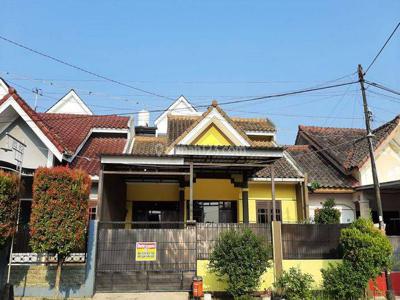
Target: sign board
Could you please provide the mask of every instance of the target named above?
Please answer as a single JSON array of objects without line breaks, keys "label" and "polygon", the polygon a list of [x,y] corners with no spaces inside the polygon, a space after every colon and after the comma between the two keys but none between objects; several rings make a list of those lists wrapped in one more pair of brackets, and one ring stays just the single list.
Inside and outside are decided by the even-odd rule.
[{"label": "sign board", "polygon": [[136,242],[136,251],[135,260],[138,261],[156,261],[157,259],[157,243],[155,242]]}]

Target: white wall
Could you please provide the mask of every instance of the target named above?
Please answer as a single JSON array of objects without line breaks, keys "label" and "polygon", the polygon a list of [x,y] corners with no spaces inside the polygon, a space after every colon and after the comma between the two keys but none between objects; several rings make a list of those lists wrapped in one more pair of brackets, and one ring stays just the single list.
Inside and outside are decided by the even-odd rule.
[{"label": "white wall", "polygon": [[[378,176],[380,182],[387,182],[391,181],[400,180],[400,156],[396,146],[392,141],[384,147],[381,152],[376,155],[376,161]],[[371,169],[370,161],[368,160],[359,171],[359,179],[361,185],[366,185],[373,184],[372,174]]]},{"label": "white wall", "polygon": [[316,193],[309,193],[309,215],[312,220],[314,217],[314,211],[318,208],[322,208],[322,204],[326,199],[331,198],[335,199],[336,207],[341,213],[341,223],[351,223],[355,218],[356,209],[353,200],[353,193],[339,194],[330,194],[326,193],[322,194]]},{"label": "white wall", "polygon": [[[9,132],[13,136],[24,142],[27,146],[24,151],[23,163],[23,167],[26,168],[35,169],[40,166],[46,166],[47,164],[48,151],[46,147],[39,139],[36,135],[29,127],[24,120],[18,117],[13,123],[3,130],[0,134],[0,147],[8,147],[8,139],[5,132]],[[0,149],[0,161],[5,161],[15,165],[14,152],[6,152]]]}]

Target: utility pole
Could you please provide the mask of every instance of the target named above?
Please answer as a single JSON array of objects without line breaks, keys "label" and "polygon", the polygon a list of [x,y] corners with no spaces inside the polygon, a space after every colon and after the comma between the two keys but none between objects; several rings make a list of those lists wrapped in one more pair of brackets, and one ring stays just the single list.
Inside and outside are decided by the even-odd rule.
[{"label": "utility pole", "polygon": [[42,94],[42,90],[37,88],[33,89],[32,91],[35,95],[34,111],[38,110],[37,109],[38,96],[40,95],[40,96],[44,95]]},{"label": "utility pole", "polygon": [[[385,225],[383,219],[383,213],[381,197],[380,190],[380,185],[377,173],[373,142],[373,138],[374,136],[372,132],[370,123],[371,117],[371,113],[369,110],[366,95],[364,83],[364,73],[361,65],[359,63],[358,68],[358,75],[362,93],[364,113],[365,117],[365,122],[367,133],[367,138],[369,150],[371,164],[371,168],[375,193],[377,207],[378,209],[379,229],[383,231],[385,230]],[[386,269],[385,273],[387,288],[387,299],[394,299],[393,294],[391,281],[390,274]]]}]

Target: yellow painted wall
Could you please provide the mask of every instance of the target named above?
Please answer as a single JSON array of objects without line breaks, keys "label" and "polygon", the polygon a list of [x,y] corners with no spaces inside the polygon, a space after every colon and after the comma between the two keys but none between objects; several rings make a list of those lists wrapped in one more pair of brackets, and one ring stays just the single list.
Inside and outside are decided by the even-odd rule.
[{"label": "yellow painted wall", "polygon": [[[226,282],[218,280],[217,276],[208,270],[208,260],[197,260],[197,275],[203,277],[203,286],[205,291],[225,291],[227,286]],[[273,269],[272,265],[262,276],[260,284],[259,291],[262,291],[271,287],[274,280]]]},{"label": "yellow painted wall", "polygon": [[127,201],[179,201],[179,183],[127,183]]},{"label": "yellow painted wall", "polygon": [[[341,260],[320,260],[314,259],[312,260],[283,260],[283,270],[288,271],[292,267],[299,267],[302,272],[311,274],[315,282],[314,288],[321,288],[322,282],[322,275],[320,269],[327,268],[330,263],[335,264],[341,263]],[[216,275],[209,271],[208,266],[208,260],[197,260],[197,275],[203,277],[203,283],[205,291],[224,291],[226,288],[226,282],[218,280]],[[273,289],[274,277],[273,271],[273,267],[271,267],[262,275],[259,291],[262,291],[269,288]]]},{"label": "yellow painted wall", "polygon": [[[194,200],[207,201],[238,201],[238,218],[239,222],[243,222],[242,196],[242,192],[241,188],[235,187],[229,179],[197,179],[194,185],[193,195]],[[176,183],[129,183],[127,186],[127,201],[179,201],[179,185]],[[282,205],[282,218],[283,222],[293,222],[298,221],[297,211],[296,192],[295,184],[282,184],[276,183],[276,199],[281,201]],[[249,218],[250,222],[257,222],[256,209],[256,201],[271,201],[271,187],[269,183],[255,183],[249,183]],[[189,187],[185,187],[185,199],[189,201]]]},{"label": "yellow painted wall", "polygon": [[[197,179],[194,184],[193,191],[193,200],[235,200],[239,199],[241,193],[241,189],[234,186],[229,179]],[[189,200],[189,187],[185,187],[185,199]]]},{"label": "yellow painted wall", "polygon": [[288,271],[292,267],[298,267],[304,273],[308,273],[312,275],[315,282],[314,285],[315,288],[321,288],[323,280],[322,279],[322,274],[320,270],[328,267],[330,263],[333,264],[337,264],[341,263],[341,260],[328,259],[324,260],[318,259],[308,259],[306,260],[283,260],[282,265],[283,263],[283,270]]},{"label": "yellow painted wall", "polygon": [[194,145],[215,146],[226,146],[233,145],[233,143],[223,134],[221,130],[217,128],[214,124],[212,124],[202,133],[200,135],[193,143]]},{"label": "yellow painted wall", "polygon": [[[282,222],[294,222],[298,221],[297,211],[296,188],[295,184],[282,184],[276,183],[275,187],[276,193],[276,200],[280,200],[282,205]],[[271,187],[270,183],[263,182],[263,183],[254,182],[249,184],[249,218],[250,222],[257,222],[256,209],[256,201],[272,201],[271,191]],[[239,218],[241,217],[239,213]],[[243,219],[239,219],[240,221]]]}]

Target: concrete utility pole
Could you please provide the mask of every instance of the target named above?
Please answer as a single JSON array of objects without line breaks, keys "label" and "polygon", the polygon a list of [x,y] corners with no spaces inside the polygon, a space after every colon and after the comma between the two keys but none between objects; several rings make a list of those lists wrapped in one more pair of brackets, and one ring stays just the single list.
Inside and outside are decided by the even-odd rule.
[{"label": "concrete utility pole", "polygon": [[[364,73],[361,65],[359,63],[358,68],[358,76],[362,94],[365,119],[365,123],[367,132],[367,138],[369,149],[374,188],[375,192],[376,202],[378,210],[379,226],[379,230],[385,230],[385,225],[383,219],[383,213],[381,197],[380,189],[380,185],[377,173],[373,142],[373,138],[374,136],[371,130],[370,121],[371,117],[371,113],[369,110],[366,95],[364,83]],[[390,274],[386,269],[385,273],[387,288],[387,299],[394,299],[393,294],[391,281]]]},{"label": "concrete utility pole", "polygon": [[42,90],[37,88],[36,88],[31,91],[35,94],[35,98],[34,109],[36,112],[37,108],[38,97],[40,94],[40,96],[44,95],[42,94]]},{"label": "concrete utility pole", "polygon": [[377,173],[376,166],[374,151],[373,140],[374,135],[372,133],[371,127],[370,125],[371,113],[369,110],[365,91],[364,82],[364,75],[363,70],[361,65],[358,65],[358,75],[362,93],[364,113],[365,117],[365,122],[367,133],[367,138],[369,150],[373,180],[373,182],[375,193],[377,207],[378,209],[379,227],[382,231],[384,229],[383,214],[381,198],[379,181]]}]

